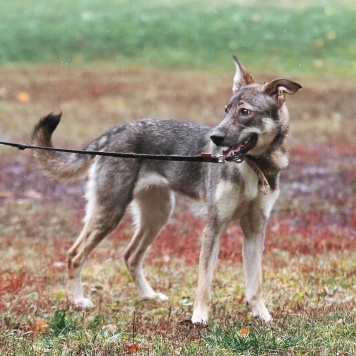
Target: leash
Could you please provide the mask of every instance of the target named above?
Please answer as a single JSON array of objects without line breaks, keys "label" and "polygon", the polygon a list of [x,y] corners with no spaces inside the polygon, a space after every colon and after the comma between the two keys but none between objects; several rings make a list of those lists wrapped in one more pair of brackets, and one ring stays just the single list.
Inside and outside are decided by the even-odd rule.
[{"label": "leash", "polygon": [[13,143],[0,141],[0,145],[4,145],[14,147],[20,150],[30,149],[43,150],[90,155],[95,156],[105,156],[121,158],[147,159],[165,161],[184,161],[189,162],[212,163],[223,163],[231,161],[235,163],[239,163],[246,162],[256,174],[261,185],[261,192],[266,195],[270,187],[268,182],[263,173],[255,163],[246,157],[241,155],[227,159],[222,155],[213,155],[210,153],[206,153],[202,152],[199,156],[167,155],[130,153],[105,151],[88,151],[59,148]]},{"label": "leash", "polygon": [[96,155],[101,156],[105,156],[121,158],[147,159],[154,160],[179,161],[196,162],[219,163],[223,163],[226,161],[222,155],[217,155],[215,156],[209,153],[203,153],[199,156],[168,155],[146,154],[120,152],[92,151],[78,150],[58,148],[14,143],[8,142],[4,142],[0,141],[0,144],[17,148],[20,150],[31,149],[40,150],[44,150],[62,152],[70,153],[83,154],[94,156]]}]

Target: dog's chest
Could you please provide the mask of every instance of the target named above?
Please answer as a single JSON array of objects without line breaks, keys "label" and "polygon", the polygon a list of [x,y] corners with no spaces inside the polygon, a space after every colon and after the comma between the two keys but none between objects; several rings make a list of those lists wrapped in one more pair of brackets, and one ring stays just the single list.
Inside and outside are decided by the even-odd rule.
[{"label": "dog's chest", "polygon": [[242,200],[247,201],[252,200],[257,197],[259,191],[258,178],[255,172],[244,161],[238,168],[239,168],[241,185],[241,198]]},{"label": "dog's chest", "polygon": [[234,167],[234,171],[230,171],[227,177],[228,179],[221,180],[216,187],[215,196],[215,200],[219,215],[222,219],[229,219],[233,217],[239,217],[240,213],[247,202],[256,198],[259,194],[258,177],[248,165],[244,163]]}]

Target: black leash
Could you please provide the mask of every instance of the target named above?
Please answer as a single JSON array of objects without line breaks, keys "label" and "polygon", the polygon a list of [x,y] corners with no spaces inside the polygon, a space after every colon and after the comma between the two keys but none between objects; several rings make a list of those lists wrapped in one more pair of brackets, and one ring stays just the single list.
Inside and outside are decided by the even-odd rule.
[{"label": "black leash", "polygon": [[39,146],[30,145],[26,144],[20,144],[8,142],[1,142],[0,140],[0,145],[4,145],[14,147],[20,149],[18,150],[33,149],[44,150],[62,152],[82,154],[92,155],[116,157],[125,158],[146,159],[155,160],[178,161],[197,162],[224,163],[225,161],[224,156],[214,156],[209,153],[203,153],[199,156],[168,155],[145,154],[133,153],[114,152],[96,151],[91,151],[77,150],[58,148]]},{"label": "black leash", "polygon": [[241,163],[244,161],[252,168],[257,175],[261,185],[261,191],[266,195],[269,189],[269,184],[263,173],[254,162],[246,157],[238,156],[231,158],[226,158],[221,155],[214,156],[209,153],[203,153],[199,156],[168,155],[145,154],[116,152],[94,151],[89,151],[68,149],[49,147],[29,145],[27,144],[20,144],[0,141],[0,145],[4,145],[14,147],[20,150],[31,149],[45,150],[70,153],[83,154],[95,156],[106,156],[122,158],[147,159],[165,161],[179,161],[207,163],[225,163],[225,161],[231,161],[237,163]]}]

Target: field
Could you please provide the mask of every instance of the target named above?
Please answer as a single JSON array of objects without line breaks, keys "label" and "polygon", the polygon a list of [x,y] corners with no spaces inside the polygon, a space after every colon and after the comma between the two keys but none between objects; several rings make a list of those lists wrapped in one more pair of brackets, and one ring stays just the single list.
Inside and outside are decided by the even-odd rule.
[{"label": "field", "polygon": [[29,151],[0,146],[0,341],[0,354],[29,355],[119,355],[123,354],[154,355],[354,355],[356,351],[355,264],[356,215],[355,210],[356,154],[356,119],[355,96],[356,62],[355,9],[352,1],[324,1],[315,6],[306,1],[264,2],[262,6],[256,1],[208,2],[166,1],[150,2],[108,1],[106,7],[95,1],[53,1],[49,7],[40,1],[16,1],[0,3],[1,24],[0,141],[28,143],[30,133],[38,118],[50,112],[63,112],[63,119],[53,138],[57,147],[79,148],[111,126],[144,117],[172,118],[214,125],[221,120],[225,103],[230,96],[234,66],[230,55],[235,52],[259,82],[284,76],[303,84],[303,90],[287,100],[291,115],[290,165],[281,178],[281,194],[268,225],[264,261],[264,296],[274,320],[267,325],[253,319],[245,305],[241,255],[242,235],[238,226],[231,225],[223,238],[213,286],[211,318],[207,327],[194,327],[186,321],[191,314],[196,284],[200,233],[205,221],[191,214],[184,200],[180,198],[171,221],[151,248],[146,259],[146,271],[154,287],[171,297],[166,303],[140,300],[123,262],[122,254],[133,232],[129,214],[114,233],[92,253],[83,271],[85,289],[97,306],[86,312],[72,310],[68,305],[65,292],[66,272],[66,252],[80,231],[83,217],[85,180],[70,185],[52,181],[45,177]]}]

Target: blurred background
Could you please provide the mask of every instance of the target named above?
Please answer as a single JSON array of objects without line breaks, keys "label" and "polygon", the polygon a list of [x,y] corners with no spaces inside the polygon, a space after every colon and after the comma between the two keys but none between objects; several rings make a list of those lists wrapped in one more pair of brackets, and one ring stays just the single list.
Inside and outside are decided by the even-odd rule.
[{"label": "blurred background", "polygon": [[[214,124],[220,120],[224,103],[228,99],[234,67],[231,57],[235,53],[259,81],[284,76],[300,81],[304,87],[302,100],[291,100],[291,110],[298,119],[329,120],[331,125],[338,125],[340,120],[355,118],[354,87],[356,76],[356,34],[355,7],[352,0],[297,1],[223,1],[142,1],[109,0],[104,2],[94,0],[62,1],[53,0],[50,4],[42,1],[13,0],[0,2],[0,137],[25,138],[35,118],[50,111],[62,110],[65,116],[75,114],[75,121],[92,119],[93,130],[87,127],[83,139],[87,140],[106,125],[106,120],[118,123],[144,116],[170,117]],[[78,131],[71,121],[70,126],[74,134]]]},{"label": "blurred background", "polygon": [[237,53],[252,66],[266,72],[279,71],[294,74],[306,73],[315,75],[324,73],[344,75],[355,68],[355,25],[353,0],[298,1],[282,0],[277,3],[269,0],[263,2],[251,0],[203,1],[168,0],[144,1],[109,0],[104,2],[94,0],[62,1],[54,0],[49,4],[42,1],[13,0],[1,2],[1,47],[0,60],[1,64],[32,62],[82,65],[91,62],[107,62],[119,65],[131,65],[173,68],[195,68],[215,70],[229,68],[227,60],[231,53]]}]

